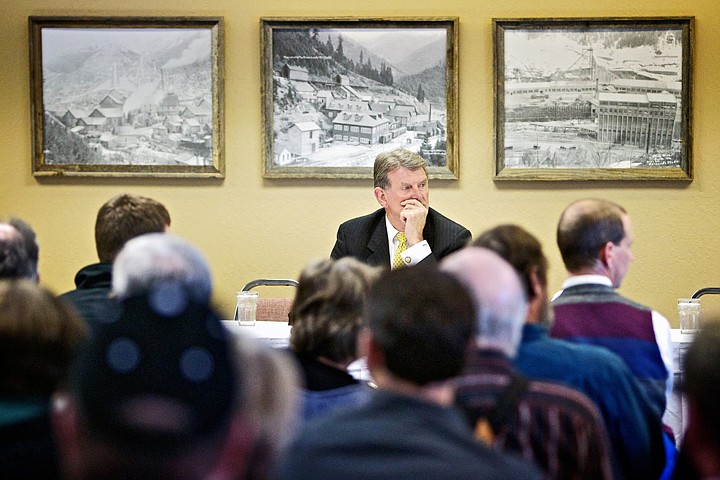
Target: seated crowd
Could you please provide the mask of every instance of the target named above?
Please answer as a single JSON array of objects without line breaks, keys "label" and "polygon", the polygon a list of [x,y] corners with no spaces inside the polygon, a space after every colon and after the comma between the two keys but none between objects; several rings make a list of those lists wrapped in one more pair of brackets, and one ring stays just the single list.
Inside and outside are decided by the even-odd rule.
[{"label": "seated crowd", "polygon": [[[82,268],[75,277],[76,289],[56,297],[40,285],[38,242],[30,225],[16,218],[0,224],[0,478],[77,479],[485,479],[720,479],[720,413],[715,404],[720,383],[720,324],[710,324],[699,332],[685,360],[686,382],[678,386],[689,399],[690,422],[678,453],[673,432],[661,421],[673,386],[668,322],[654,311],[616,294],[631,259],[632,227],[626,211],[612,202],[592,198],[572,203],[558,223],[558,242],[569,277],[556,299],[550,301],[547,280],[548,263],[538,239],[518,225],[499,225],[434,261],[391,261],[403,248],[397,247],[383,268],[333,251],[334,258],[310,261],[302,271],[288,318],[292,326],[288,349],[275,348],[226,326],[212,304],[211,270],[200,249],[168,231],[171,215],[157,200],[128,194],[111,198],[97,212],[95,238],[99,262]],[[363,361],[372,380],[358,378],[347,367]],[[470,234],[456,230],[464,242]]]}]

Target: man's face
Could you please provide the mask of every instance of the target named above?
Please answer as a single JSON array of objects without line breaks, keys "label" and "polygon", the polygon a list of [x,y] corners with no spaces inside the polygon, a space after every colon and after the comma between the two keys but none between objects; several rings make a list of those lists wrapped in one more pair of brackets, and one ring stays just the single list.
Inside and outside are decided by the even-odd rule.
[{"label": "man's face", "polygon": [[399,167],[388,174],[389,186],[386,190],[379,187],[375,187],[375,194],[378,201],[385,210],[392,225],[400,231],[404,231],[404,222],[401,218],[401,212],[408,200],[415,200],[421,203],[425,208],[429,208],[429,193],[427,173],[421,168],[411,170],[404,167]]},{"label": "man's face", "polygon": [[630,263],[635,259],[631,249],[634,239],[634,235],[632,227],[632,223],[628,215],[623,214],[622,219],[625,235],[619,243],[614,245],[612,258],[609,266],[612,280],[614,287],[619,288],[628,271]]}]

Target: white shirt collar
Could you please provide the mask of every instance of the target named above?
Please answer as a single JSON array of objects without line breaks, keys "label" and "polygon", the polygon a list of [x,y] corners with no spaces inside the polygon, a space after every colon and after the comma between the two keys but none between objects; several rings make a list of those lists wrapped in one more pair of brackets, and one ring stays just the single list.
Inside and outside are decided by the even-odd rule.
[{"label": "white shirt collar", "polygon": [[390,222],[386,214],[385,219],[386,227],[388,238],[388,243],[393,246],[396,242],[395,236],[400,232],[390,223]]},{"label": "white shirt collar", "polygon": [[599,284],[611,287],[613,287],[612,281],[607,277],[603,275],[590,274],[586,275],[579,275],[570,277],[566,279],[562,286],[563,289],[578,285],[585,284]]},{"label": "white shirt collar", "polygon": [[570,277],[564,281],[562,288],[553,295],[550,302],[557,300],[556,299],[561,295],[565,289],[578,285],[587,284],[598,284],[613,287],[611,280],[607,277],[602,275],[589,274],[587,275],[578,275]]}]

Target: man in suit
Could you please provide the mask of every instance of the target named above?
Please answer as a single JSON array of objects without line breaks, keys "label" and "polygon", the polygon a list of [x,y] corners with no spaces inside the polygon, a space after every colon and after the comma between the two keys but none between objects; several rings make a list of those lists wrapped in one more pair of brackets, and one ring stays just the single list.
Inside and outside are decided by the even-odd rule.
[{"label": "man in suit", "polygon": [[351,256],[371,265],[397,267],[433,263],[465,245],[471,238],[470,231],[429,207],[429,186],[425,160],[418,154],[400,148],[390,152],[384,152],[377,156],[374,166],[374,195],[382,208],[368,215],[349,220],[340,225],[335,245],[331,253],[333,259]]}]

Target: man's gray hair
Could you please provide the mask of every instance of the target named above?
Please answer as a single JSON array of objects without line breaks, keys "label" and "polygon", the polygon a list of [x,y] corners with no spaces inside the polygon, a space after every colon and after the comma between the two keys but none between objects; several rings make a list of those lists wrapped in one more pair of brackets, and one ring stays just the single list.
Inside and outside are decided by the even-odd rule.
[{"label": "man's gray hair", "polygon": [[161,283],[173,282],[182,286],[197,295],[197,301],[208,301],[211,294],[212,286],[210,270],[206,260],[199,250],[185,240],[175,235],[164,233],[152,233],[139,236],[128,241],[117,256],[113,265],[112,290],[121,299],[143,294]]},{"label": "man's gray hair", "polygon": [[476,302],[477,316],[477,343],[480,348],[498,350],[511,358],[515,357],[519,346],[526,317],[528,304],[520,277],[513,267],[494,252],[486,248],[474,247],[467,247],[446,257],[441,264],[441,268],[456,276],[468,289]]},{"label": "man's gray hair", "polygon": [[410,170],[414,170],[422,168],[427,175],[427,164],[424,158],[418,154],[404,149],[398,149],[388,152],[382,152],[376,157],[374,165],[374,187],[379,187],[386,190],[389,186],[388,175],[397,168],[403,167]]}]

